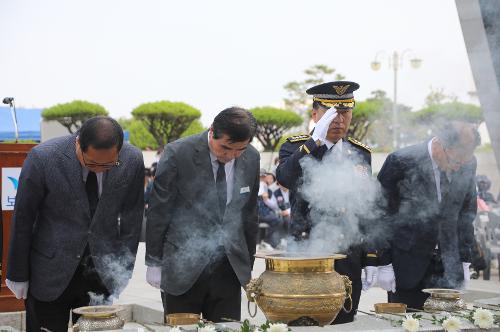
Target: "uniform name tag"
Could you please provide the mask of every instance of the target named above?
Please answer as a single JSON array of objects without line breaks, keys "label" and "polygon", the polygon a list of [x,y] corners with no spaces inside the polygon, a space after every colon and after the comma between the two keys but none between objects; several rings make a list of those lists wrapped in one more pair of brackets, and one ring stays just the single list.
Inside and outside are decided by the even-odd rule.
[{"label": "uniform name tag", "polygon": [[240,190],[240,194],[249,193],[250,191],[250,190],[249,186],[245,186],[247,187],[242,187]]}]

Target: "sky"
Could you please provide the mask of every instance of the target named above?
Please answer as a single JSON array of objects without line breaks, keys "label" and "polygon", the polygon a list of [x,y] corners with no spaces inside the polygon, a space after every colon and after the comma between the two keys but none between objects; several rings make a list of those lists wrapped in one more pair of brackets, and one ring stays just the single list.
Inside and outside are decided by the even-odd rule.
[{"label": "sky", "polygon": [[[230,0],[200,1],[140,0],[0,0],[0,97],[14,96],[18,107],[42,108],[77,99],[100,103],[115,117],[130,117],[130,112],[141,103],[164,100],[185,102],[201,110],[203,124],[208,126],[216,114],[224,108],[236,105],[248,108],[267,105],[280,106],[287,93],[282,87],[289,81],[304,79],[303,69],[316,64],[326,64],[350,80],[358,82],[361,86],[355,96],[359,101],[369,97],[372,90],[383,89],[393,98],[393,72],[388,65],[388,55],[407,50],[398,77],[398,101],[418,110],[432,87],[457,96],[461,101],[478,103],[467,94],[475,89],[454,0],[256,0],[248,1]],[[370,65],[379,51],[383,69],[372,72]],[[408,63],[413,56],[423,59],[421,68],[413,69]]]}]

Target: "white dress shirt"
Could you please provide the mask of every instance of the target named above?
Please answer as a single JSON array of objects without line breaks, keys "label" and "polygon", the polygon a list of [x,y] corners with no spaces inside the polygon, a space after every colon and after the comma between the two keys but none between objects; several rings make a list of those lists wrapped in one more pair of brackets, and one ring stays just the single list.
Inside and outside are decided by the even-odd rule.
[{"label": "white dress shirt", "polygon": [[333,146],[336,152],[337,153],[341,153],[342,151],[343,140],[341,139],[340,139],[335,143],[333,143],[327,140],[326,141],[324,144],[326,145],[328,150],[330,150]]},{"label": "white dress shirt", "polygon": [[[234,159],[224,164],[225,170],[227,190],[227,198],[226,205],[227,205],[231,202],[232,198],[233,192],[232,192],[234,184],[234,167],[235,159]],[[210,149],[210,156],[214,178],[214,184],[216,183],[217,173],[217,172],[219,165],[217,158],[212,152]]]},{"label": "white dress shirt", "polygon": [[[441,202],[442,198],[442,195],[440,186],[440,182],[441,172],[437,164],[433,158],[432,153],[432,145],[434,141],[437,138],[433,137],[428,143],[428,151],[431,161],[434,174],[434,177],[436,186],[437,196],[438,202]],[[449,181],[449,177],[447,173],[447,175]]]}]

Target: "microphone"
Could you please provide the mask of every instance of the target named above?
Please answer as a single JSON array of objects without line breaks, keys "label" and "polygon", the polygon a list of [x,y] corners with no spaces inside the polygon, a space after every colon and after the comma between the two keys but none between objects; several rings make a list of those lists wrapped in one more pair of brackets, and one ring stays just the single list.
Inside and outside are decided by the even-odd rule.
[{"label": "microphone", "polygon": [[11,114],[13,123],[14,124],[15,134],[15,142],[17,143],[19,139],[19,134],[17,118],[16,110],[13,97],[5,97],[3,100],[3,104],[8,104],[10,107]]},{"label": "microphone", "polygon": [[14,98],[12,97],[5,97],[3,100],[3,104],[7,104],[12,105],[12,104],[14,100]]}]

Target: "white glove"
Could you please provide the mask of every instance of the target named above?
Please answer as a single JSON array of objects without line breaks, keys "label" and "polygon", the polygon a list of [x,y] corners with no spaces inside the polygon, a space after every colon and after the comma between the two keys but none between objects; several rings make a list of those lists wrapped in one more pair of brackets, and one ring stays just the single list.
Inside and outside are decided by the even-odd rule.
[{"label": "white glove", "polygon": [[8,288],[12,291],[17,299],[27,299],[27,295],[29,286],[29,282],[28,281],[22,282],[17,282],[11,281],[8,279],[6,279],[6,284]]},{"label": "white glove", "polygon": [[462,265],[463,265],[464,279],[464,288],[467,288],[467,286],[470,280],[470,272],[469,268],[471,264],[472,263],[463,262]]},{"label": "white glove", "polygon": [[156,288],[160,288],[161,284],[161,278],[162,268],[159,266],[149,266],[147,267],[146,276],[146,281],[152,286]]},{"label": "white glove", "polygon": [[390,265],[380,266],[378,268],[378,274],[377,278],[378,280],[378,285],[382,288],[387,291],[395,292],[396,288],[396,285],[395,276],[392,264],[388,264]]},{"label": "white glove", "polygon": [[365,292],[366,291],[377,283],[377,276],[378,268],[375,266],[366,266],[364,269],[365,278],[363,279],[362,280],[362,288]]},{"label": "white glove", "polygon": [[[337,115],[337,110],[333,107],[329,108],[326,112],[316,124],[312,136],[313,140],[316,141],[320,140],[323,144],[327,141],[326,137],[328,132],[329,127],[331,123]],[[335,142],[330,142],[333,143]]]}]

